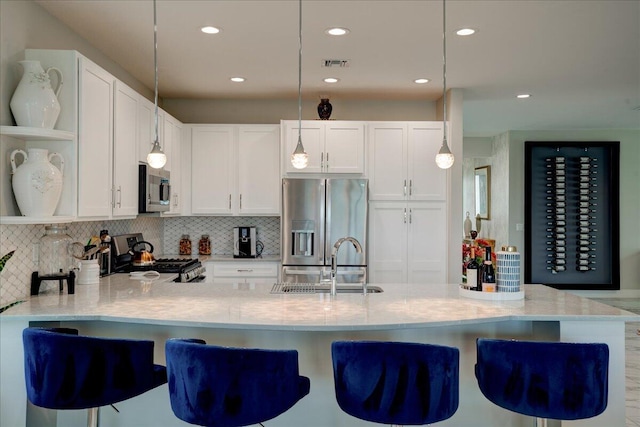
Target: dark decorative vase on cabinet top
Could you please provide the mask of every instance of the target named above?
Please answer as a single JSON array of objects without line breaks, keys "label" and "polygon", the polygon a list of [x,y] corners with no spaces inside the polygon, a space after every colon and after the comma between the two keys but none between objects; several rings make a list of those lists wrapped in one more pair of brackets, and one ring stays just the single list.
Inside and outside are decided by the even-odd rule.
[{"label": "dark decorative vase on cabinet top", "polygon": [[322,98],[317,108],[318,112],[319,118],[323,120],[328,120],[331,115],[332,111],[332,106],[330,103],[328,98]]}]

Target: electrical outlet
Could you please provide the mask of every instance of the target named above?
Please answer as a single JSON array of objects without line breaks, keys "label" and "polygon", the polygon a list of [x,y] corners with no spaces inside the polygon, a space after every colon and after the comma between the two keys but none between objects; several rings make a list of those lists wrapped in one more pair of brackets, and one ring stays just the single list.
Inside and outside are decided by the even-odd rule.
[{"label": "electrical outlet", "polygon": [[517,223],[516,226],[516,231],[524,231],[524,224],[520,223]]},{"label": "electrical outlet", "polygon": [[32,260],[34,263],[38,263],[39,261],[39,245],[38,243],[34,243],[32,246]]}]

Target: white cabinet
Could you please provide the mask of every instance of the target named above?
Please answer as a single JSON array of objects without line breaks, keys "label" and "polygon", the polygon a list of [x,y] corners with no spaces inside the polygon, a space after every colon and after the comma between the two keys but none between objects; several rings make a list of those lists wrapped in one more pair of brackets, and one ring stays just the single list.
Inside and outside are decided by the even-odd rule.
[{"label": "white cabinet", "polygon": [[440,201],[446,200],[447,177],[447,171],[438,168],[435,162],[435,157],[442,143],[443,129],[441,122],[369,122],[368,127],[368,137],[369,159],[368,172],[370,180],[370,200],[417,200]]},{"label": "white cabinet", "polygon": [[[320,173],[343,174],[364,174],[365,148],[365,122],[351,121],[302,121],[300,129],[297,121],[282,121],[282,159],[285,173]],[[293,168],[289,159],[297,144],[299,128],[305,150],[309,156],[309,162],[307,168],[301,170]]]},{"label": "white cabinet", "polygon": [[237,213],[243,215],[257,215],[280,214],[280,143],[279,139],[280,134],[278,125],[242,125],[237,127],[237,176],[238,180],[237,191]]},{"label": "white cabinet", "polygon": [[170,205],[170,210],[162,215],[180,215],[182,212],[182,177],[181,156],[182,152],[181,148],[182,138],[182,123],[167,113],[163,113],[163,148],[167,157],[167,162],[164,169],[170,171],[171,196]]},{"label": "white cabinet", "polygon": [[279,191],[280,187],[279,168],[279,129],[277,125],[192,125],[191,130],[191,211],[193,215],[203,214],[214,215],[218,214],[229,215],[277,215],[279,211]]},{"label": "white cabinet", "polygon": [[371,201],[369,212],[369,255],[368,259],[370,283],[423,283],[427,284],[446,283],[447,265],[447,208],[444,202],[381,202]]},{"label": "white cabinet", "polygon": [[155,136],[155,104],[139,94],[138,111],[138,162],[146,163],[148,154],[152,148]]},{"label": "white cabinet", "polygon": [[113,99],[115,78],[100,67],[84,57],[79,56],[78,123],[79,156],[78,165],[78,217],[110,217],[112,209],[112,161],[113,139]]},{"label": "white cabinet", "polygon": [[192,202],[191,211],[192,215],[205,214],[223,214],[228,215],[232,213],[231,199],[233,188],[233,170],[232,166],[234,143],[234,130],[232,126],[193,126],[191,130],[191,198]]},{"label": "white cabinet", "polygon": [[279,263],[275,262],[261,261],[210,261],[205,263],[206,273],[206,281],[210,283],[276,283],[278,279]]},{"label": "white cabinet", "polygon": [[113,208],[112,213],[113,217],[135,217],[138,213],[138,163],[137,159],[139,134],[138,130],[139,94],[132,89],[116,80],[115,87],[113,161]]}]

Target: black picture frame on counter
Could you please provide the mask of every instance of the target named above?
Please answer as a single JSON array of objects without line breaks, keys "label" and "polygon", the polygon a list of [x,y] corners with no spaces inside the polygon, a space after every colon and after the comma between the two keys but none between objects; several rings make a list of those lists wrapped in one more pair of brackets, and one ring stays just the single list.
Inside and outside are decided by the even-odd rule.
[{"label": "black picture frame on counter", "polygon": [[586,290],[620,290],[620,228],[619,224],[620,178],[620,143],[615,141],[525,141],[525,283],[543,284],[559,289]]}]

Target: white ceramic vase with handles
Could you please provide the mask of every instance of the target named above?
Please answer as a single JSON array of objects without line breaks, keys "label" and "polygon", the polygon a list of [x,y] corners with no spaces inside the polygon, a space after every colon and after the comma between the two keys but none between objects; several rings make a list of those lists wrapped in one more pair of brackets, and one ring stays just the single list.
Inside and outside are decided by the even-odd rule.
[{"label": "white ceramic vase with handles", "polygon": [[[53,66],[44,71],[39,61],[31,60],[19,61],[25,71],[10,101],[10,108],[18,126],[53,129],[56,123],[61,110],[57,97],[63,84],[63,77],[61,71]],[[58,77],[58,85],[54,92],[50,80],[50,71],[57,73]]]},{"label": "white ceramic vase with handles", "polygon": [[[19,149],[12,151],[10,158],[12,170],[12,186],[18,206],[23,216],[42,217],[53,216],[62,192],[64,165],[64,157],[58,153],[49,154],[47,149],[29,148],[26,153]],[[60,164],[60,169],[50,162],[53,157],[58,157]],[[20,153],[24,159],[23,163],[17,166],[16,157]]]}]

